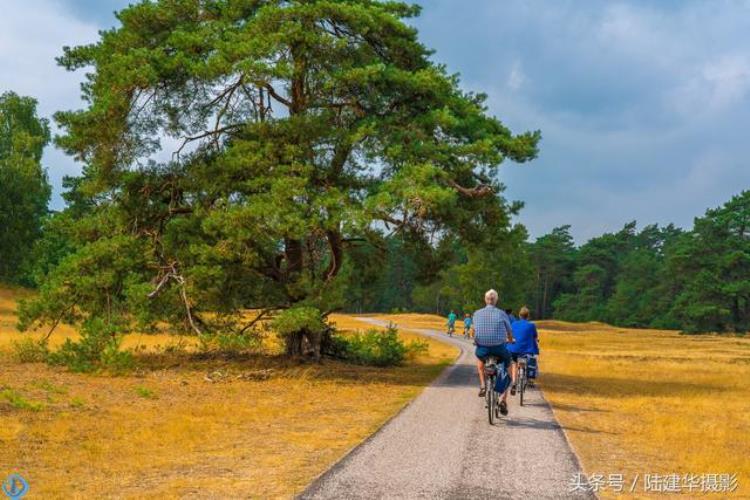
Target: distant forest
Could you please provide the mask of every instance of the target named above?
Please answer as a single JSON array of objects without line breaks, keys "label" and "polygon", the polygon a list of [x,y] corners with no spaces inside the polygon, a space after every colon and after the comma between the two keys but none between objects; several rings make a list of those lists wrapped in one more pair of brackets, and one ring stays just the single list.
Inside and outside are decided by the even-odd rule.
[{"label": "distant forest", "polygon": [[581,322],[601,321],[621,326],[679,329],[689,332],[746,332],[750,326],[750,191],[744,191],[719,208],[708,210],[703,217],[696,218],[692,229],[688,231],[673,226],[648,225],[639,230],[635,221],[627,224],[618,232],[604,234],[576,247],[568,225],[557,228],[532,243],[527,242],[526,231],[520,224],[498,233],[494,246],[478,248],[453,236],[440,239],[435,243],[401,237],[386,238],[380,248],[364,244],[353,253],[349,276],[347,309],[354,312],[417,311],[444,314],[450,311],[470,312],[481,305],[482,292],[492,286],[499,290],[503,307],[516,309],[527,304],[536,319],[558,319]]}]

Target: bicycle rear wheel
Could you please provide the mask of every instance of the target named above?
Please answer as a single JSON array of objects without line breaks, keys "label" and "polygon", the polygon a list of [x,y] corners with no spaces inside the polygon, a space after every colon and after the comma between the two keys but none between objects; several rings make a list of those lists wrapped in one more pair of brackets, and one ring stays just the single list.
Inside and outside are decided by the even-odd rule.
[{"label": "bicycle rear wheel", "polygon": [[518,382],[519,390],[519,400],[520,406],[524,406],[524,399],[526,384],[526,368],[522,365],[519,369],[519,378]]},{"label": "bicycle rear wheel", "polygon": [[490,425],[494,425],[495,417],[496,394],[494,389],[495,385],[495,376],[487,377],[486,384],[486,400],[488,413],[488,417]]}]

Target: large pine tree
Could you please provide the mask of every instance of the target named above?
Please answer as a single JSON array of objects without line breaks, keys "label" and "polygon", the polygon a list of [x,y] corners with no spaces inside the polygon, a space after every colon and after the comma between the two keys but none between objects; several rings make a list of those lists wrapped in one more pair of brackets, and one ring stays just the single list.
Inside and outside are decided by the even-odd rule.
[{"label": "large pine tree", "polygon": [[[483,95],[461,91],[458,78],[430,60],[430,54],[404,19],[417,15],[420,8],[395,1],[355,0],[165,0],[140,2],[118,13],[121,26],[103,33],[95,44],[67,49],[59,63],[71,70],[89,68],[83,94],[87,108],[56,115],[64,133],[57,143],[86,164],[83,189],[97,207],[79,223],[80,249],[64,260],[45,285],[39,301],[27,308],[26,319],[75,320],[73,313],[127,322],[134,318],[147,322],[166,320],[197,332],[220,329],[242,331],[238,312],[245,308],[274,309],[304,306],[326,311],[341,303],[339,275],[351,242],[383,232],[475,232],[505,215],[495,170],[506,157],[521,163],[536,156],[539,133],[513,134],[486,111]],[[301,340],[289,349],[299,352]]]}]

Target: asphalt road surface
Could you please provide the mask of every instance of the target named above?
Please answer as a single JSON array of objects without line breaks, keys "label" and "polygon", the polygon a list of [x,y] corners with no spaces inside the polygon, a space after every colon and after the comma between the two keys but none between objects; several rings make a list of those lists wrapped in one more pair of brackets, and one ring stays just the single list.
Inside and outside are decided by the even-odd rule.
[{"label": "asphalt road surface", "polygon": [[[483,399],[478,397],[478,378],[472,344],[458,335],[449,340],[445,334],[430,330],[413,330],[426,336],[439,337],[461,348],[462,352],[456,363],[444,371],[438,379],[400,413],[376,433],[310,485],[299,497],[304,499],[443,498],[447,499],[554,498],[591,498],[588,494],[570,491],[571,482],[580,471],[578,463],[548,405],[538,389],[531,389],[523,407],[518,406],[518,397],[509,396],[509,415],[490,427]],[[357,319],[377,324],[383,323],[369,318]]]}]

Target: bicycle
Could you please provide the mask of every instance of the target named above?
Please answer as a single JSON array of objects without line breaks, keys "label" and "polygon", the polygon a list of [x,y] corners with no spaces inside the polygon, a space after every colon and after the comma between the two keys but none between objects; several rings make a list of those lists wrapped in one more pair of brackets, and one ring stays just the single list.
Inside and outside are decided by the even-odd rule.
[{"label": "bicycle", "polygon": [[488,413],[488,417],[490,425],[494,425],[495,421],[500,418],[500,398],[501,394],[496,391],[497,376],[504,374],[499,370],[504,370],[504,365],[498,365],[498,359],[494,356],[490,356],[485,363],[485,402]]},{"label": "bicycle", "polygon": [[518,395],[519,393],[519,401],[521,407],[524,403],[524,396],[528,383],[528,374],[527,370],[529,355],[523,355],[518,357],[518,368],[516,384]]},{"label": "bicycle", "polygon": [[448,325],[448,330],[447,332],[448,336],[452,337],[454,332],[455,332],[455,326],[453,325]]}]

